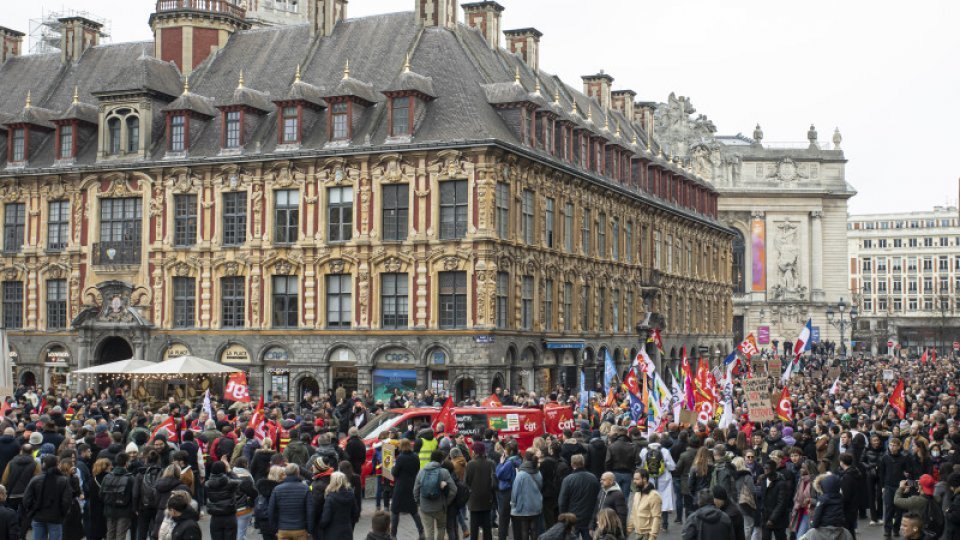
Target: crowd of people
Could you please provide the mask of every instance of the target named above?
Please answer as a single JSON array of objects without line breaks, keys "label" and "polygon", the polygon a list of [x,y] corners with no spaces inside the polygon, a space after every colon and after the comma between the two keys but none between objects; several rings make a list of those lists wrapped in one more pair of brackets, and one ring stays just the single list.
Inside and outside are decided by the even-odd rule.
[{"label": "crowd of people", "polygon": [[[813,354],[789,380],[793,416],[763,423],[750,423],[743,391],[734,387],[734,421],[721,428],[715,420],[691,426],[672,421],[655,430],[634,421],[627,410],[594,403],[579,409],[578,398],[561,388],[541,398],[531,392],[496,390],[500,402],[532,407],[569,402],[577,410],[573,427],[536,438],[528,448],[492,429],[472,439],[438,424],[381,430],[367,478],[361,479],[369,454],[358,430],[387,408],[439,405],[443,396],[395,394],[386,404],[340,389],[293,404],[269,403],[263,412],[214,402],[205,413],[202,404],[169,402],[158,407],[127,400],[125,391],[40,396],[22,387],[6,402],[0,424],[0,540],[40,539],[193,540],[201,538],[200,522],[206,519],[212,540],[239,540],[258,535],[268,540],[335,540],[353,538],[360,519],[365,483],[375,482],[375,513],[361,527],[369,540],[397,539],[400,520],[410,518],[422,539],[655,540],[674,525],[684,540],[854,540],[864,527],[881,527],[885,537],[902,536],[907,540],[960,540],[960,411],[958,407],[958,362],[949,358],[930,363],[898,358],[850,358],[838,381],[832,377],[833,358]],[[900,380],[904,381],[905,410],[890,407],[890,393]],[[276,427],[265,432],[250,423],[260,413]],[[739,378],[763,374],[758,359]],[[769,392],[778,396],[782,381],[769,377]],[[381,449],[397,448],[388,459]]]}]

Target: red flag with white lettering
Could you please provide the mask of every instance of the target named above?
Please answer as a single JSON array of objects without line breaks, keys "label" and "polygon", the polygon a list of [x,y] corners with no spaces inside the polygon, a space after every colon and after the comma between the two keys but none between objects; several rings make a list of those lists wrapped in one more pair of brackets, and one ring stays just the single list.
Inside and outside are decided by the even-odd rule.
[{"label": "red flag with white lettering", "polygon": [[777,405],[777,410],[776,410],[778,417],[784,421],[791,421],[792,419],[793,413],[791,400],[788,388],[784,387]]},{"label": "red flag with white lettering", "polygon": [[241,372],[237,372],[230,375],[229,379],[224,392],[224,396],[225,400],[237,402],[250,402],[251,400],[249,393],[249,389],[245,373]]},{"label": "red flag with white lettering", "polygon": [[457,428],[456,419],[453,408],[454,404],[452,397],[448,397],[441,409],[439,413],[435,418],[431,426],[436,432],[438,424],[443,423],[444,427],[443,433],[457,433]]},{"label": "red flag with white lettering", "polygon": [[502,403],[495,393],[490,395],[481,402],[482,407],[501,407]]}]

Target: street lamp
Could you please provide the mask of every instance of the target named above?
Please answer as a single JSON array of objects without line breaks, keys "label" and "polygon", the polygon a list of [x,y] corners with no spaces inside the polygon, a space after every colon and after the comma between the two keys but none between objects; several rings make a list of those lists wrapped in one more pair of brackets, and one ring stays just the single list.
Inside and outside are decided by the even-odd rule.
[{"label": "street lamp", "polygon": [[847,306],[842,296],[836,306],[839,316],[837,317],[832,306],[828,306],[826,312],[827,322],[839,330],[840,336],[840,357],[841,361],[846,361],[846,346],[844,340],[847,327],[850,326],[852,337],[853,325],[859,314],[856,306],[852,306],[849,313],[849,321],[846,315]]}]

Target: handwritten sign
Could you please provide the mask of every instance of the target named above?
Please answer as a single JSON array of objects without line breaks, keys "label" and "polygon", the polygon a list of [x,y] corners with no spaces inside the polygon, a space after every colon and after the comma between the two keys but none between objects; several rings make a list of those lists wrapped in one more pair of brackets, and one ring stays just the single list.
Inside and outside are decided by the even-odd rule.
[{"label": "handwritten sign", "polygon": [[457,425],[457,433],[461,434],[468,437],[477,438],[482,438],[484,432],[487,428],[488,424],[488,419],[486,415],[478,414],[462,415],[457,413],[456,417]]},{"label": "handwritten sign", "polygon": [[782,364],[780,359],[772,358],[768,360],[767,368],[768,372],[768,376],[776,378],[780,377],[782,373]]},{"label": "handwritten sign", "polygon": [[388,480],[393,481],[392,471],[395,461],[397,447],[392,443],[386,442],[381,445],[382,459],[382,476]]},{"label": "handwritten sign", "polygon": [[883,372],[883,379],[886,380],[894,380],[895,376],[894,370],[886,369]]},{"label": "handwritten sign", "polygon": [[774,420],[773,410],[770,404],[769,396],[767,391],[768,387],[768,382],[763,379],[754,378],[752,379],[746,379],[741,382],[747,404],[750,420],[754,422],[765,422]]}]

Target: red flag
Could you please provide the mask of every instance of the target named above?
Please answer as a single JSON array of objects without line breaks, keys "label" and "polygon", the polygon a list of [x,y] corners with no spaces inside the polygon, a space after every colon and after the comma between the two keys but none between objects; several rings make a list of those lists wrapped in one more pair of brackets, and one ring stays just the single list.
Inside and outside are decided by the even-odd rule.
[{"label": "red flag", "polygon": [[663,354],[663,344],[662,339],[661,332],[659,328],[655,328],[652,333],[653,341],[658,350]]},{"label": "red flag", "polygon": [[47,401],[46,396],[43,396],[39,405],[37,412],[37,414],[42,414],[46,411],[47,407]]},{"label": "red flag", "polygon": [[175,436],[177,427],[173,416],[169,416],[169,417],[156,427],[153,431],[151,435],[151,439],[155,439],[155,438],[161,429],[164,429],[167,433],[168,440]]},{"label": "red flag", "polygon": [[920,358],[920,362],[921,364],[925,364],[928,358],[928,351],[926,348]]},{"label": "red flag", "polygon": [[904,392],[904,382],[901,378],[889,398],[889,403],[892,408],[897,411],[900,419],[904,419],[906,415],[906,406]]},{"label": "red flag", "polygon": [[574,430],[574,418],[572,409],[568,406],[555,403],[548,403],[544,408],[544,423],[546,432],[556,435],[562,434],[565,429]]},{"label": "red flag", "polygon": [[932,351],[931,360],[934,363],[936,363],[937,359],[937,352],[936,348],[934,348],[930,351]]},{"label": "red flag", "polygon": [[248,423],[248,427],[252,427],[255,431],[255,438],[262,441],[265,435],[263,429],[264,419],[265,421],[263,410],[263,396],[261,395],[256,408]]},{"label": "red flag", "polygon": [[492,394],[486,398],[481,402],[481,406],[486,407],[501,407],[502,403],[496,394]]},{"label": "red flag", "polygon": [[637,378],[636,370],[632,367],[628,372],[624,380],[624,384],[629,392],[636,396],[640,396],[641,392]]},{"label": "red flag", "polygon": [[9,402],[8,402],[4,399],[2,403],[2,405],[0,405],[0,418],[6,416],[7,411],[9,411],[11,407],[10,406]]},{"label": "red flag", "polygon": [[777,405],[777,410],[776,410],[778,417],[784,421],[791,421],[793,414],[792,405],[788,388],[785,386],[781,394],[780,399]]},{"label": "red flag", "polygon": [[224,396],[225,400],[237,402],[250,402],[249,388],[247,383],[246,374],[242,372],[236,372],[230,375],[229,379],[224,391]]},{"label": "red flag", "polygon": [[759,349],[757,345],[756,340],[751,332],[737,348],[741,352],[748,358],[752,357],[751,356],[759,353]]},{"label": "red flag", "polygon": [[432,429],[437,430],[438,424],[444,423],[444,433],[456,433],[456,418],[453,410],[454,404],[452,397],[448,397],[437,416],[435,418],[431,426]]}]

